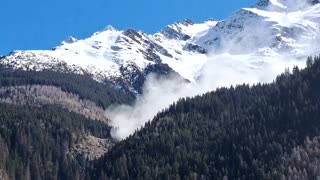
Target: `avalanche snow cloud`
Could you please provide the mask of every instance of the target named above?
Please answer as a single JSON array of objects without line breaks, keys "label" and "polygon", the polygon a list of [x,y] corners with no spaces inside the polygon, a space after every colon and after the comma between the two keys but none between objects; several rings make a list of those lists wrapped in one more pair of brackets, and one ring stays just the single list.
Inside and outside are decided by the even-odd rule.
[{"label": "avalanche snow cloud", "polygon": [[133,106],[122,105],[120,106],[108,108],[106,114],[111,120],[111,125],[114,127],[112,131],[112,136],[119,140],[123,139],[127,137],[154,117],[157,113],[182,97],[192,97],[196,95],[211,91],[218,87],[228,86],[238,84],[246,83],[253,84],[259,82],[271,82],[276,76],[278,74],[284,71],[286,67],[292,67],[296,65],[303,67],[305,62],[304,60],[298,60],[291,57],[280,56],[276,57],[266,57],[262,58],[251,55],[243,55],[221,54],[210,57],[208,62],[203,69],[198,81],[190,83],[184,83],[179,79],[173,77],[165,79],[157,79],[153,76],[149,76],[144,87],[143,95],[137,99]]},{"label": "avalanche snow cloud", "polygon": [[[260,82],[264,83],[273,81],[277,75],[284,72],[285,68],[291,68],[295,65],[303,69],[307,55],[319,54],[319,24],[315,23],[320,18],[320,5],[315,5],[311,6],[310,0],[301,1],[269,0],[271,1],[261,0],[255,6],[241,10],[225,20],[218,23],[217,26],[211,28],[208,33],[197,39],[191,42],[206,48],[209,52],[205,58],[199,61],[205,62],[198,72],[193,75],[191,83],[184,83],[179,79],[174,77],[163,79],[158,79],[153,76],[149,76],[143,88],[143,95],[139,96],[136,101],[132,106],[122,105],[109,107],[105,113],[110,120],[113,127],[112,136],[117,139],[121,140],[127,137],[150,120],[160,111],[168,107],[169,105],[183,97],[190,97],[214,90],[218,87],[228,87],[232,85],[247,83],[251,85]],[[264,6],[266,1],[269,6]],[[248,48],[248,44],[253,46]]]}]

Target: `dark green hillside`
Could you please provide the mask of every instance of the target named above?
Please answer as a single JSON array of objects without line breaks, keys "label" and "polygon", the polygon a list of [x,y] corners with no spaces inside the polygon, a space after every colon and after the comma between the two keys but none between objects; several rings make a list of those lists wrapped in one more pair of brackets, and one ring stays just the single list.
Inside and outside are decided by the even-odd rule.
[{"label": "dark green hillside", "polygon": [[47,70],[41,71],[33,71],[13,70],[10,68],[6,68],[0,65],[0,86],[5,86],[28,85],[51,85],[59,87],[64,91],[79,95],[81,98],[90,100],[94,102],[101,107],[105,108],[112,104],[116,103],[118,104],[129,103],[133,101],[135,97],[131,94],[128,94],[114,88],[110,83],[106,82],[103,84],[99,83],[94,80],[88,75],[81,75],[69,73],[64,73]]},{"label": "dark green hillside", "polygon": [[[110,135],[110,127],[104,123],[94,120],[86,118],[79,114],[72,112],[61,105],[44,105],[30,104],[32,100],[25,94],[25,98],[31,100],[30,102],[20,106],[0,103],[0,180],[5,180],[10,179],[14,180],[43,179],[49,180],[60,179],[85,179],[85,171],[88,161],[85,156],[70,153],[76,153],[78,148],[73,148],[88,137],[91,138],[95,137],[105,139],[110,145],[106,144],[106,148],[112,145],[112,139]],[[27,85],[53,86],[61,88],[61,90],[69,93],[70,97],[79,97],[83,100],[90,100],[99,106],[105,108],[112,104],[129,103],[134,100],[134,96],[115,89],[112,85],[107,82],[102,84],[95,81],[88,75],[80,75],[69,73],[64,73],[45,70],[46,71],[32,71],[14,70],[0,65],[0,88]],[[85,148],[90,148],[85,146],[81,148],[85,152]],[[75,105],[82,102],[73,102]],[[41,95],[39,91],[37,91],[37,95]],[[92,153],[96,150],[92,148]],[[12,102],[16,102],[13,98]]]},{"label": "dark green hillside", "polygon": [[204,179],[240,179],[244,180],[251,179],[316,179],[320,174],[320,147],[318,139],[320,135],[320,57],[308,58],[306,70],[299,70],[296,66],[290,74],[288,70],[283,74],[277,77],[273,84],[258,84],[252,87],[244,85],[228,88],[222,88],[192,99],[182,99],[163,112],[158,114],[152,122],[147,123],[145,127],[124,141],[116,145],[109,154],[95,162],[91,170],[91,179]]},{"label": "dark green hillside", "polygon": [[2,177],[14,180],[26,180],[30,179],[34,180],[67,179],[80,179],[84,178],[84,169],[87,163],[85,159],[74,159],[67,153],[81,135],[90,135],[102,138],[110,138],[110,127],[103,123],[93,120],[88,119],[80,115],[69,112],[57,106],[45,106],[41,108],[37,108],[25,106],[19,106],[0,104],[0,179]]}]

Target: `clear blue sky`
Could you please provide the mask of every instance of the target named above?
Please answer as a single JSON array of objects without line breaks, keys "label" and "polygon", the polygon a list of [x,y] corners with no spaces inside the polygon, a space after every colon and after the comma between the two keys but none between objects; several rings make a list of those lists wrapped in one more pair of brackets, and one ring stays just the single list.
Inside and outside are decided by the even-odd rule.
[{"label": "clear blue sky", "polygon": [[49,49],[57,45],[68,36],[71,35],[79,39],[87,37],[93,33],[104,28],[109,24],[118,29],[132,28],[142,30],[148,33],[153,33],[159,31],[168,24],[188,18],[196,22],[201,22],[209,18],[221,20],[234,12],[241,7],[247,7],[253,4],[256,0],[61,0],[60,0],[0,0],[0,55],[4,55],[13,50],[20,49],[20,50],[33,49]]}]

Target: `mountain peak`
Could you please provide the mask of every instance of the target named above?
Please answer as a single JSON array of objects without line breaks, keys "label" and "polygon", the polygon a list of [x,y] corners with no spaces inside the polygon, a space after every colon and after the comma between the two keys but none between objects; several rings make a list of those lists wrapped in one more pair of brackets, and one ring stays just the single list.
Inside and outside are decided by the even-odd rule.
[{"label": "mountain peak", "polygon": [[285,10],[288,11],[296,11],[301,10],[303,9],[319,3],[320,1],[318,0],[259,0],[253,7],[261,9],[267,9],[273,11]]},{"label": "mountain peak", "polygon": [[109,25],[102,30],[104,31],[116,31],[116,30],[113,26]]},{"label": "mountain peak", "polygon": [[63,44],[68,43],[66,44],[71,44],[76,42],[79,41],[75,38],[71,36],[69,36],[61,43]]},{"label": "mountain peak", "polygon": [[110,33],[115,32],[118,30],[113,27],[114,26],[109,25],[107,26],[103,29],[99,31],[94,33],[93,36],[100,34],[104,32],[112,32]]},{"label": "mountain peak", "polygon": [[180,40],[180,39],[185,40],[192,38],[189,36],[191,35],[185,34],[184,30],[190,28],[190,27],[195,25],[195,23],[191,20],[186,18],[181,22],[179,21],[173,24],[169,25],[160,32],[167,38],[171,39],[175,39]]},{"label": "mountain peak", "polygon": [[217,21],[213,18],[210,18],[205,21],[206,22],[215,22]]},{"label": "mountain peak", "polygon": [[183,20],[182,23],[183,24],[187,26],[190,25],[194,25],[194,22],[191,20],[187,18]]},{"label": "mountain peak", "polygon": [[263,7],[267,7],[269,5],[270,1],[268,0],[259,0],[256,4],[256,6]]}]

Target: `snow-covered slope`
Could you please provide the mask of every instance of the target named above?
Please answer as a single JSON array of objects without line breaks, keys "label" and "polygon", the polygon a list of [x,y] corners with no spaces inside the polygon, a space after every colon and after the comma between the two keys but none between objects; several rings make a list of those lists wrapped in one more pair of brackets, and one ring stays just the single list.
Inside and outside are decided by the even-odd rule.
[{"label": "snow-covered slope", "polygon": [[203,69],[212,55],[221,53],[236,54],[250,54],[256,56],[276,56],[280,54],[289,54],[297,57],[301,57],[320,52],[319,42],[320,38],[320,6],[317,0],[260,0],[250,8],[244,8],[222,21],[209,20],[198,24],[186,19],[168,26],[156,34],[151,35],[131,29],[120,31],[109,26],[86,39],[78,40],[70,36],[58,46],[50,50],[24,51],[15,51],[2,58],[0,62],[6,65],[27,70],[33,70],[52,69],[58,71],[71,72],[83,74],[90,74],[95,79],[99,81],[107,80],[113,82],[117,87],[126,88],[131,92],[140,93],[146,75],[150,73],[156,73],[164,75],[174,71],[184,78],[195,82],[201,75]]},{"label": "snow-covered slope", "polygon": [[207,34],[198,39],[195,39],[192,43],[200,46],[204,48],[208,51],[217,53],[222,52],[245,54],[254,52],[263,54],[264,55],[287,53],[298,56],[309,55],[320,50],[319,46],[310,46],[310,44],[314,44],[318,42],[320,38],[320,5],[315,2],[317,1],[303,0],[261,0],[256,4],[249,8],[244,8],[239,11],[210,29]]},{"label": "snow-covered slope", "polygon": [[205,52],[198,49],[183,49],[189,39],[198,37],[207,32],[209,28],[213,27],[217,23],[213,20],[209,20],[201,24],[196,24],[187,19],[182,22],[178,22],[168,26],[160,32],[153,35],[149,35],[141,31],[130,29],[123,31],[119,31],[110,26],[101,31],[95,33],[89,38],[82,40],[78,40],[70,36],[58,46],[50,50],[20,51],[14,51],[2,59],[0,63],[27,70],[36,70],[49,69],[70,71],[82,74],[86,73],[91,75],[97,80],[102,81],[106,79],[119,82],[128,86],[130,90],[135,92],[137,90],[132,84],[134,80],[141,78],[136,76],[149,73],[150,66],[167,64],[170,66],[156,66],[165,68],[157,71],[168,71],[172,69],[178,73],[184,78],[193,81],[196,74],[202,67],[205,63],[206,57]]}]

